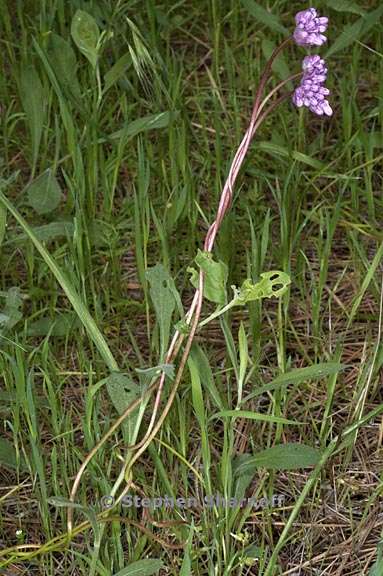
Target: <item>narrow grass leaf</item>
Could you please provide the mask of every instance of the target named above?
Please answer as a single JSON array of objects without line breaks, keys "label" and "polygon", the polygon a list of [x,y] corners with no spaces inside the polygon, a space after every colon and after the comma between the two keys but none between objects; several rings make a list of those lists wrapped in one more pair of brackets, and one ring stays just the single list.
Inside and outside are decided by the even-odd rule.
[{"label": "narrow grass leaf", "polygon": [[383,13],[383,4],[376,9],[368,13],[360,18],[354,23],[345,27],[343,31],[328,50],[326,54],[327,58],[331,56],[337,52],[346,48],[356,41],[362,39],[372,27],[378,23]]},{"label": "narrow grass leaf", "polygon": [[163,568],[163,564],[162,560],[158,559],[145,559],[134,562],[117,573],[114,574],[114,576],[151,576],[157,574]]},{"label": "narrow grass leaf", "polygon": [[61,270],[52,257],[35,235],[30,227],[17,210],[0,190],[0,200],[3,204],[11,213],[23,229],[33,243],[40,254],[43,258],[68,298],[95,345],[106,364],[111,371],[118,371],[118,365],[113,356],[103,336],[82,300],[65,273]]},{"label": "narrow grass leaf", "polygon": [[308,467],[317,464],[320,460],[321,456],[321,452],[316,448],[302,444],[296,443],[286,443],[261,451],[250,457],[236,468],[236,474],[246,473],[253,469],[263,468],[275,470],[294,470]]},{"label": "narrow grass leaf", "polygon": [[277,16],[273,14],[264,8],[254,0],[241,0],[244,7],[250,14],[260,22],[272,30],[283,34],[287,34],[288,30],[281,24]]},{"label": "narrow grass leaf", "polygon": [[286,419],[285,418],[272,415],[258,413],[250,411],[238,410],[225,410],[215,414],[210,417],[212,419],[218,418],[237,417],[254,420],[267,422],[284,424],[301,425],[299,422]]},{"label": "narrow grass leaf", "polygon": [[62,194],[61,189],[55,176],[51,169],[48,169],[37,178],[28,186],[27,191],[28,204],[40,215],[46,214],[57,208],[62,198]]},{"label": "narrow grass leaf", "polygon": [[148,115],[126,123],[124,127],[108,136],[109,139],[120,139],[122,138],[128,140],[142,132],[144,132],[148,130],[166,128],[178,115],[178,111],[166,111],[156,114]]},{"label": "narrow grass leaf", "polygon": [[97,65],[98,51],[98,46],[97,46],[100,35],[99,29],[95,20],[90,14],[82,10],[77,10],[73,17],[71,25],[71,34],[74,41],[79,50],[84,54],[91,64],[94,69]]}]

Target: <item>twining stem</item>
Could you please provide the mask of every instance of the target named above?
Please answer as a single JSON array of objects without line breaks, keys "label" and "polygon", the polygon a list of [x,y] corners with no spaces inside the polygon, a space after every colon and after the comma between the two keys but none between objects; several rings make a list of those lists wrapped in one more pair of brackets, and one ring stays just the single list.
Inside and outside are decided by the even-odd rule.
[{"label": "twining stem", "polygon": [[[205,237],[204,250],[211,253],[222,220],[231,203],[234,183],[256,131],[268,114],[291,94],[286,94],[274,101],[265,112],[261,113],[266,103],[279,88],[295,77],[295,75],[282,82],[262,101],[262,93],[269,78],[273,61],[292,38],[288,38],[278,47],[274,51],[267,63],[256,94],[249,126],[239,146],[233,161],[221,195],[216,218],[210,227]],[[198,324],[203,302],[204,274],[200,269],[199,286],[195,292],[192,303],[185,317],[186,324],[192,324],[172,388],[167,402],[161,415],[155,424],[165,380],[165,372],[161,373],[151,419],[147,430],[142,440],[136,444],[128,447],[129,450],[138,450],[132,458],[128,458],[125,464],[125,478],[127,478],[134,463],[146,449],[160,428],[169,411],[173,401],[184,370]],[[90,452],[80,467],[73,484],[70,496],[70,501],[74,502],[79,484],[86,467],[98,450],[137,406],[153,392],[157,386],[156,380],[142,395],[129,405],[94,448]],[[177,356],[185,336],[176,329],[165,359],[165,363],[171,363]],[[73,509],[68,508],[68,531],[70,534],[72,527]]]}]

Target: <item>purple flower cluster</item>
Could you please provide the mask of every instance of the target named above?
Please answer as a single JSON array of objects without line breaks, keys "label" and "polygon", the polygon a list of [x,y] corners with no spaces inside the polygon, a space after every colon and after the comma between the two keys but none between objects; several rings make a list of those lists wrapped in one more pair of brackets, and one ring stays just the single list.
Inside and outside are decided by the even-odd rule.
[{"label": "purple flower cluster", "polygon": [[333,111],[326,97],[331,92],[324,85],[327,75],[327,69],[324,60],[318,55],[305,56],[302,64],[303,74],[300,86],[294,91],[293,98],[293,103],[298,107],[306,106],[313,112],[319,115],[326,115],[331,116]]},{"label": "purple flower cluster", "polygon": [[328,17],[319,17],[315,8],[311,8],[297,13],[295,17],[296,27],[293,36],[296,43],[302,46],[308,46],[315,45],[319,46],[325,43],[327,39],[323,34],[327,29],[328,21]]},{"label": "purple flower cluster", "polygon": [[[292,99],[294,104],[298,107],[306,106],[313,112],[318,115],[324,115],[331,116],[333,112],[331,106],[326,98],[330,92],[324,85],[327,75],[327,68],[323,59],[318,55],[312,55],[304,57],[302,65],[303,73],[299,87],[295,89]],[[295,17],[296,27],[293,36],[296,43],[301,46],[309,46],[314,45],[319,46],[326,42],[327,38],[322,33],[326,31],[328,24],[328,17],[318,17],[317,11],[313,8],[308,9],[297,13]]]}]

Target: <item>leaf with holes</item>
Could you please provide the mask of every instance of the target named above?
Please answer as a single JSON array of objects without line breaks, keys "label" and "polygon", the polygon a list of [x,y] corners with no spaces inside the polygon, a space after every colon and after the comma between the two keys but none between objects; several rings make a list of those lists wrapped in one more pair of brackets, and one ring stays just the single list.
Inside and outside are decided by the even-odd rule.
[{"label": "leaf with holes", "polygon": [[174,296],[174,292],[175,288],[173,280],[168,272],[162,264],[159,263],[153,267],[148,269],[145,274],[150,286],[150,295],[153,303],[160,332],[160,357],[163,359],[169,339],[172,317],[176,304],[176,300]]},{"label": "leaf with holes", "polygon": [[80,51],[84,54],[91,64],[94,69],[97,65],[98,53],[98,43],[100,36],[99,29],[95,20],[89,13],[81,10],[77,10],[73,17],[71,27],[71,33],[73,40]]},{"label": "leaf with holes", "polygon": [[238,289],[234,286],[232,286],[234,293],[233,305],[243,305],[248,302],[264,298],[279,297],[283,295],[291,283],[289,275],[284,272],[278,271],[270,271],[265,273],[261,273],[261,280],[253,285],[250,279],[246,279],[243,283],[240,289]]},{"label": "leaf with holes", "polygon": [[36,212],[41,215],[51,212],[58,206],[62,198],[62,194],[61,189],[51,169],[48,169],[37,178],[28,186],[27,190],[28,204],[33,207]]}]

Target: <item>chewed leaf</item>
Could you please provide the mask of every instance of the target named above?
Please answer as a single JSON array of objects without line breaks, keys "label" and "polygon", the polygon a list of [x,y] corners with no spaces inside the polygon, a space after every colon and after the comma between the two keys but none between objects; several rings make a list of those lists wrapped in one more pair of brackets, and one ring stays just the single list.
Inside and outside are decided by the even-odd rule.
[{"label": "chewed leaf", "polygon": [[291,283],[291,279],[287,273],[280,271],[271,271],[260,274],[262,279],[257,284],[252,284],[250,279],[246,279],[239,290],[233,286],[234,294],[235,292],[234,300],[236,305],[243,305],[248,302],[264,298],[279,297],[284,294],[288,287]]},{"label": "chewed leaf", "polygon": [[[209,252],[202,252],[200,249],[195,259],[196,264],[205,272],[204,297],[211,301],[220,304],[225,304],[226,300],[226,286],[228,275],[228,269],[226,264],[223,261],[215,262]],[[198,289],[199,281],[199,275],[195,269],[189,267],[188,271],[192,273],[191,282],[194,287]]]}]

